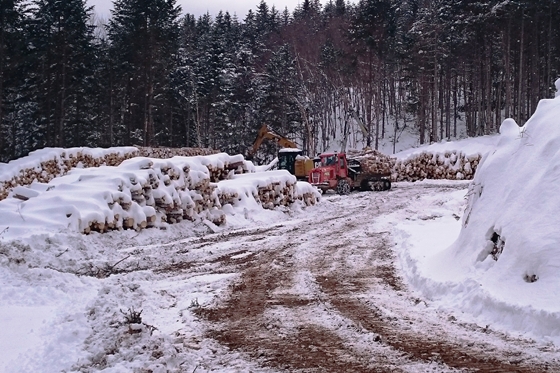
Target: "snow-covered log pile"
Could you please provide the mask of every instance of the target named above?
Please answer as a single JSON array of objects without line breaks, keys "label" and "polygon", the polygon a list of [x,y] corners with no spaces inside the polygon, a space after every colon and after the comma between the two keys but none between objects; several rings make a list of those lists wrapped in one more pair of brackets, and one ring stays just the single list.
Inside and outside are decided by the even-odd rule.
[{"label": "snow-covered log pile", "polygon": [[[12,193],[12,197],[0,202],[0,227],[25,231],[34,225],[49,226],[51,231],[66,230],[88,233],[92,231],[103,232],[119,229],[140,229],[174,223],[184,220],[208,220],[219,226],[225,222],[226,212],[240,205],[252,204],[258,207],[271,208],[282,205],[287,206],[299,199],[308,204],[315,204],[318,194],[309,184],[296,187],[296,178],[286,171],[240,175],[235,175],[235,170],[230,170],[230,165],[236,165],[243,161],[242,155],[231,156],[222,153],[209,156],[187,157],[176,157],[169,159],[161,159],[137,157],[122,162],[119,166],[104,166],[92,168],[75,168],[66,175],[53,179],[48,184],[35,182],[28,187],[17,186]],[[212,181],[212,174],[219,172],[233,179],[216,183]]]},{"label": "snow-covered log pile", "polygon": [[219,193],[222,204],[230,204],[234,205],[236,199],[245,203],[252,199],[266,209],[272,209],[279,206],[289,206],[297,200],[303,201],[307,205],[314,205],[318,200],[319,196],[318,191],[309,184],[304,182],[296,182],[296,178],[284,170],[273,171],[235,175],[232,179],[223,181],[218,184]]},{"label": "snow-covered log pile", "polygon": [[[153,158],[170,158],[174,156],[191,156],[216,154],[216,150],[203,148],[177,148],[115,147],[106,149],[96,148],[71,148],[67,149],[57,148],[47,148],[35,151],[28,156],[10,162],[6,164],[0,162],[0,200],[4,199],[14,187],[30,185],[32,182],[47,183],[56,177],[64,175],[74,168],[82,168],[97,167],[102,165],[115,166],[130,158],[141,156]],[[224,179],[231,169],[242,169],[239,171],[246,171],[243,161],[230,165],[224,169],[217,169],[212,172],[212,182]]]},{"label": "snow-covered log pile", "polygon": [[415,148],[394,154],[391,181],[419,181],[425,179],[435,179],[468,180],[472,179],[481,159],[489,153],[495,145],[498,138],[494,135],[466,139],[457,141],[444,141],[419,148]]},{"label": "snow-covered log pile", "polygon": [[423,152],[410,158],[403,160],[396,160],[392,173],[392,181],[417,181],[425,179],[430,179],[469,180],[473,178],[476,169],[481,159],[482,155],[477,153],[468,155],[460,151],[455,150],[439,153]]},{"label": "snow-covered log pile", "polygon": [[156,147],[150,147],[134,146],[138,151],[138,156],[152,158],[166,159],[171,158],[177,156],[203,156],[215,154],[219,153],[219,151],[214,149],[208,148],[196,148],[186,147],[178,148]]}]

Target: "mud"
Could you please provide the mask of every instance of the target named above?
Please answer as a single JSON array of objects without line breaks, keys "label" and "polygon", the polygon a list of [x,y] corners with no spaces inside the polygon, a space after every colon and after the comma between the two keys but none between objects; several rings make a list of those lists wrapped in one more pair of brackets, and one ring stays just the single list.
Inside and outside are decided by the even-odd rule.
[{"label": "mud", "polygon": [[[369,219],[410,206],[410,201],[422,194],[422,189],[405,188],[371,196],[364,193],[342,197],[335,196],[326,202],[346,213],[340,216],[332,214],[319,221],[308,222],[298,228],[281,226],[268,230],[256,230],[246,234],[223,236],[212,239],[226,241],[243,236],[246,244],[253,245],[210,260],[217,273],[225,267],[230,271],[237,270],[241,275],[213,305],[195,309],[196,315],[208,325],[207,335],[231,350],[241,352],[250,360],[275,371],[324,372],[517,372],[529,373],[560,371],[555,347],[542,356],[542,346],[534,342],[457,321],[453,315],[445,314],[424,306],[429,303],[411,292],[398,270],[394,240],[388,232],[378,232],[363,226]],[[376,208],[364,209],[364,200]],[[354,204],[345,203],[344,198],[354,198]],[[274,230],[274,239],[269,238]]]}]

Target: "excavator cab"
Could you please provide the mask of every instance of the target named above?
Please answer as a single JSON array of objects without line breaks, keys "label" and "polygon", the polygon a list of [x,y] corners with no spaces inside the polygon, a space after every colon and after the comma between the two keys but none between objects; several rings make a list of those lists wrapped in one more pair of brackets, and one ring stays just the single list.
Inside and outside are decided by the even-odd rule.
[{"label": "excavator cab", "polygon": [[295,175],[297,179],[307,181],[309,172],[313,169],[314,164],[312,160],[302,156],[302,150],[295,148],[284,148],[279,150],[278,155],[278,168],[286,170]]},{"label": "excavator cab", "polygon": [[299,180],[307,180],[309,173],[313,167],[313,162],[312,160],[302,156],[302,150],[298,149],[296,144],[292,141],[268,129],[267,125],[263,125],[261,128],[253,145],[250,149],[246,157],[247,160],[251,160],[257,151],[264,139],[272,140],[282,147],[278,153],[278,168],[281,169],[287,170]]},{"label": "excavator cab", "polygon": [[291,174],[296,175],[296,158],[302,154],[302,150],[295,148],[284,148],[279,150],[278,155],[278,168],[289,171]]}]

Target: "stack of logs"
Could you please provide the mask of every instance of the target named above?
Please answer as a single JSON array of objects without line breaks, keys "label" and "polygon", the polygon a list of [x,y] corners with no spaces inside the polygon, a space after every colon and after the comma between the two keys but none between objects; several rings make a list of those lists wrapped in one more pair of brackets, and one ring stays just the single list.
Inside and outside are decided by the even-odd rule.
[{"label": "stack of logs", "polygon": [[[103,233],[111,230],[124,229],[133,229],[138,230],[166,223],[171,224],[187,220],[207,219],[217,225],[225,223],[225,213],[220,209],[226,204],[236,205],[240,199],[237,192],[224,192],[219,189],[217,183],[211,182],[209,173],[205,173],[205,177],[201,177],[200,171],[194,171],[186,164],[179,165],[170,161],[159,162],[144,163],[136,173],[128,167],[122,177],[123,181],[118,191],[112,193],[112,200],[107,203],[113,214],[104,214],[114,217],[105,221],[90,221],[80,228],[86,234],[94,231]],[[309,205],[317,203],[316,195],[311,193],[298,194],[295,178],[293,182],[282,183],[278,181],[271,181],[266,185],[255,189],[252,196],[263,208],[272,209],[278,206],[288,206],[298,199]],[[229,164],[224,161],[223,169],[228,176],[237,163]],[[137,175],[130,177],[131,171]],[[112,172],[111,179],[116,176]],[[215,171],[220,167],[214,167]]]},{"label": "stack of logs", "polygon": [[[102,165],[113,166],[117,166],[127,159],[142,156],[153,158],[170,158],[174,156],[192,156],[217,154],[216,150],[204,148],[157,148],[141,147],[135,148],[129,147],[130,151],[124,152],[108,152],[104,156],[94,157],[86,151],[71,152],[67,153],[63,151],[59,154],[53,155],[51,159],[42,162],[34,167],[21,169],[17,175],[8,180],[0,181],[0,200],[5,199],[13,188],[17,186],[25,186],[29,185],[33,182],[47,183],[56,177],[64,175],[79,165],[84,168],[94,167],[98,167]],[[221,175],[217,175],[213,180],[220,180]],[[232,169],[220,170],[226,174]],[[233,169],[238,169],[240,165],[234,165]]]},{"label": "stack of logs", "polygon": [[[218,225],[225,223],[225,214],[218,210],[221,208],[220,197],[217,192],[217,185],[211,182],[208,176],[200,180],[200,175],[196,178],[198,182],[192,182],[190,166],[186,165],[181,168],[170,166],[162,166],[157,163],[146,170],[148,177],[130,178],[130,185],[121,189],[120,197],[108,203],[114,215],[114,220],[102,222],[92,221],[82,232],[87,234],[92,231],[103,232],[118,229],[133,229],[138,230],[148,227],[152,227],[160,223],[177,223],[183,220],[207,219]],[[130,190],[130,199],[127,198],[126,189]],[[223,169],[229,169],[227,162]],[[134,220],[144,216],[140,221]]]},{"label": "stack of logs", "polygon": [[361,167],[363,172],[377,174],[382,174],[387,175],[392,174],[392,169],[395,163],[395,159],[383,154],[376,150],[365,150],[358,154],[353,155],[352,158],[360,162]]},{"label": "stack of logs", "polygon": [[467,155],[459,151],[446,151],[442,153],[432,153],[424,152],[414,156],[410,157],[405,160],[397,160],[394,164],[391,177],[392,181],[417,181],[425,179],[471,180],[474,176],[477,167],[481,160],[481,154],[475,154]]},{"label": "stack of logs", "polygon": [[231,163],[223,167],[219,167],[211,165],[206,166],[210,173],[210,182],[217,182],[223,180],[229,179],[232,173],[237,174],[246,173],[247,171],[244,161],[238,161],[240,162]]},{"label": "stack of logs", "polygon": [[188,147],[178,148],[154,147],[147,147],[135,146],[138,150],[137,156],[152,158],[164,159],[171,158],[175,156],[205,156],[219,153],[219,151],[209,148],[192,148]]},{"label": "stack of logs", "polygon": [[260,201],[263,208],[268,209],[273,209],[278,206],[282,205],[287,206],[291,204],[295,201],[295,184],[291,183],[288,183],[282,188],[279,182],[273,182],[266,186],[258,188],[258,195],[254,197]]}]

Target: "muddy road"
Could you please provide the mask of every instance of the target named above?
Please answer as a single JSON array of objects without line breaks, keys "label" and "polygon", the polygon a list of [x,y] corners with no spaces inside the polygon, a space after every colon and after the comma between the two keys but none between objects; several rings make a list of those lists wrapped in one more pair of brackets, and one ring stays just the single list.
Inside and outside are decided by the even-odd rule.
[{"label": "muddy road", "polygon": [[206,328],[205,337],[212,339],[232,353],[240,354],[246,360],[267,371],[294,372],[560,372],[559,353],[556,347],[494,331],[489,327],[466,322],[452,314],[435,308],[410,289],[401,273],[397,252],[399,245],[389,231],[384,231],[374,224],[375,220],[394,211],[402,211],[403,216],[419,216],[426,205],[416,202],[425,194],[436,195],[444,201],[448,193],[467,188],[465,184],[434,185],[398,186],[389,192],[369,193],[355,193],[348,196],[327,195],[309,219],[301,218],[265,227],[209,236],[191,244],[204,245],[205,250],[220,253],[201,262],[176,264],[160,271],[171,273],[196,269],[212,273],[238,273],[237,277],[211,303],[196,307],[193,311]]}]

